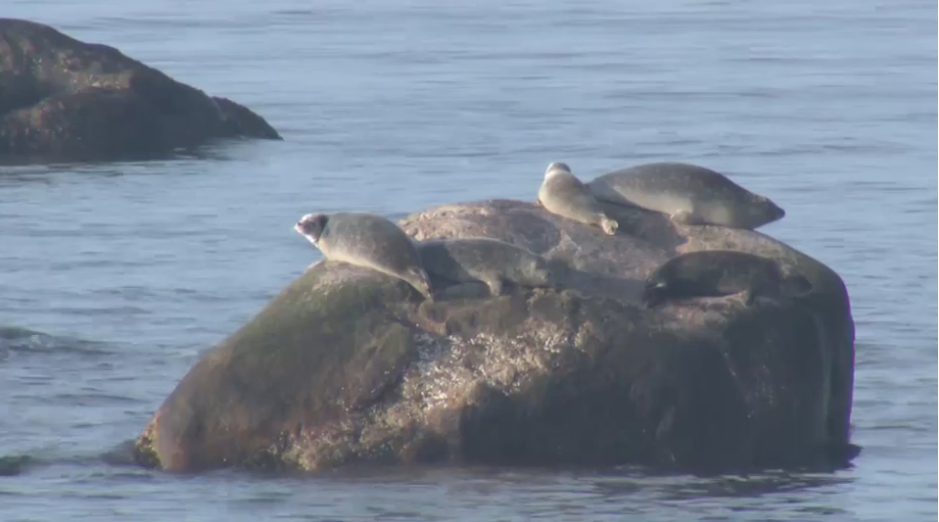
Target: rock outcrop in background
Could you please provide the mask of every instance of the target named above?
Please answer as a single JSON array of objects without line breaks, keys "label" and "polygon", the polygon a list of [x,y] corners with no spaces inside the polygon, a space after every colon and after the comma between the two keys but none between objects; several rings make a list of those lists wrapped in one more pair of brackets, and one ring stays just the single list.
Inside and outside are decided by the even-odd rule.
[{"label": "rock outcrop in background", "polygon": [[128,57],[112,47],[78,41],[46,25],[15,19],[0,19],[0,163],[76,161],[102,161],[124,159],[147,159],[164,156],[180,149],[190,149],[219,138],[250,138],[281,139],[279,135],[261,116],[226,98],[212,97],[197,89],[176,81],[161,72]]}]

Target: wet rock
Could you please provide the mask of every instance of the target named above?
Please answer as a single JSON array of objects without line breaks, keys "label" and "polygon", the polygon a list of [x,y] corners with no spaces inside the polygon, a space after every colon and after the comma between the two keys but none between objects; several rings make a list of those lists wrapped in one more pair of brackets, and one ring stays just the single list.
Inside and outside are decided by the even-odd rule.
[{"label": "wet rock", "polygon": [[231,100],[209,96],[202,91],[176,81],[161,72],[128,57],[112,47],[78,41],[48,26],[24,20],[0,18],[0,162],[98,161],[124,159],[145,159],[164,156],[180,149],[191,149],[217,138],[251,138],[280,139],[279,135],[263,118]]},{"label": "wet rock", "polygon": [[25,455],[8,455],[4,456],[0,456],[0,477],[7,477],[20,475],[33,463],[33,459]]},{"label": "wet rock", "polygon": [[[853,387],[854,330],[846,289],[837,274],[815,260],[759,232],[719,227],[674,225],[664,215],[612,206],[606,208],[620,223],[620,232],[610,237],[598,229],[560,218],[526,202],[500,200],[445,206],[405,218],[401,227],[416,239],[483,236],[511,242],[546,256],[559,278],[557,289],[508,288],[505,296],[424,300],[405,283],[371,271],[337,263],[317,263],[243,327],[208,353],[179,383],[137,440],[136,453],[140,464],[171,470],[196,470],[230,465],[313,471],[351,464],[403,464],[425,462],[509,465],[597,465],[638,464],[707,472],[841,464],[854,452],[848,441]],[[747,301],[736,296],[675,299],[650,310],[639,301],[644,279],[669,256],[704,249],[733,249],[771,257],[788,273],[799,273],[813,284],[809,296]]]}]

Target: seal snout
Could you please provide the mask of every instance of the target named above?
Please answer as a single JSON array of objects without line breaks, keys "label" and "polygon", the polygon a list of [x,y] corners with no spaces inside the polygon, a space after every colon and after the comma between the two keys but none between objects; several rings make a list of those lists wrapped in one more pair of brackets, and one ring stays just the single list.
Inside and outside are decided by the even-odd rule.
[{"label": "seal snout", "polygon": [[295,230],[302,234],[308,234],[308,229],[312,228],[312,221],[313,215],[307,214],[300,219],[294,226]]},{"label": "seal snout", "polygon": [[785,217],[785,213],[784,209],[779,206],[769,198],[761,196],[762,202],[770,209],[770,213],[773,221],[781,219]]},{"label": "seal snout", "polygon": [[319,239],[326,225],[328,218],[322,214],[306,214],[300,218],[294,226],[295,230],[302,235],[306,236],[309,240],[315,244]]}]

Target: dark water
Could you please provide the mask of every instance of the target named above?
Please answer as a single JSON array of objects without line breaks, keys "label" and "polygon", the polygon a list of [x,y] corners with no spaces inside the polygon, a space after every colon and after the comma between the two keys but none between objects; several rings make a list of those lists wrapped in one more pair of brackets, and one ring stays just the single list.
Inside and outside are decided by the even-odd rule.
[{"label": "dark water", "polygon": [[[928,225],[937,214],[936,10],[933,1],[909,0],[581,2],[304,1],[98,2],[6,0],[1,13],[54,24],[77,38],[111,44],[189,84],[238,100],[266,116],[288,141],[227,145],[209,151],[204,159],[100,166],[11,168],[0,174],[0,455],[29,457],[20,475],[0,479],[0,520],[529,520],[935,520],[937,501],[937,229]],[[133,437],[203,351],[239,327],[318,256],[290,227],[305,212],[355,209],[397,216],[442,203],[494,197],[533,199],[548,161],[565,160],[585,178],[629,164],[663,159],[692,161],[729,173],[742,184],[779,202],[789,215],[764,230],[834,267],[847,280],[858,328],[854,434],[865,450],[854,468],[831,475],[770,474],[746,479],[648,476],[634,470],[429,470],[361,476],[344,472],[311,478],[272,478],[225,472],[183,477],[136,469],[103,456],[116,444]]]}]

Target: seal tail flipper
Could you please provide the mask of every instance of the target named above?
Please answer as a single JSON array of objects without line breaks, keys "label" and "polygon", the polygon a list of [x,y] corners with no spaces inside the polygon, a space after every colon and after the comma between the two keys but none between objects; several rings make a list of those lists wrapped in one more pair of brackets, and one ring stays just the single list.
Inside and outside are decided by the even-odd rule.
[{"label": "seal tail flipper", "polygon": [[433,301],[433,294],[432,287],[429,276],[426,271],[420,268],[408,268],[409,281],[408,282],[417,290],[429,300]]},{"label": "seal tail flipper", "polygon": [[619,225],[617,221],[605,216],[600,219],[600,225],[602,229],[606,234],[610,235],[614,235],[618,229]]},{"label": "seal tail flipper", "polygon": [[800,274],[794,274],[784,280],[785,289],[787,294],[793,297],[799,298],[804,297],[810,294],[813,288],[813,286],[809,280],[804,276]]},{"label": "seal tail flipper", "polygon": [[646,284],[642,294],[642,302],[649,308],[653,308],[659,306],[664,300],[664,292],[666,291],[667,287],[665,283],[660,281],[655,283],[651,281]]},{"label": "seal tail flipper", "polygon": [[502,295],[503,291],[503,285],[501,280],[497,277],[487,277],[484,281],[489,288],[490,292],[493,297]]},{"label": "seal tail flipper", "polygon": [[449,300],[452,299],[483,299],[489,297],[490,290],[483,282],[477,281],[467,281],[435,290],[434,295],[435,299]]},{"label": "seal tail flipper", "polygon": [[752,289],[748,289],[741,292],[741,297],[747,306],[752,306],[755,302],[758,296],[759,298],[759,293]]},{"label": "seal tail flipper", "polygon": [[860,454],[862,450],[860,446],[847,442],[843,443],[828,445],[828,456],[832,463],[839,466],[846,466]]},{"label": "seal tail flipper", "polygon": [[698,224],[693,217],[691,212],[683,209],[674,212],[669,215],[671,220],[676,223],[687,225],[691,225]]},{"label": "seal tail flipper", "polygon": [[805,448],[812,463],[812,467],[828,471],[848,468],[852,466],[852,461],[861,454],[862,448],[855,444],[846,441],[844,442],[833,442],[825,443]]}]

